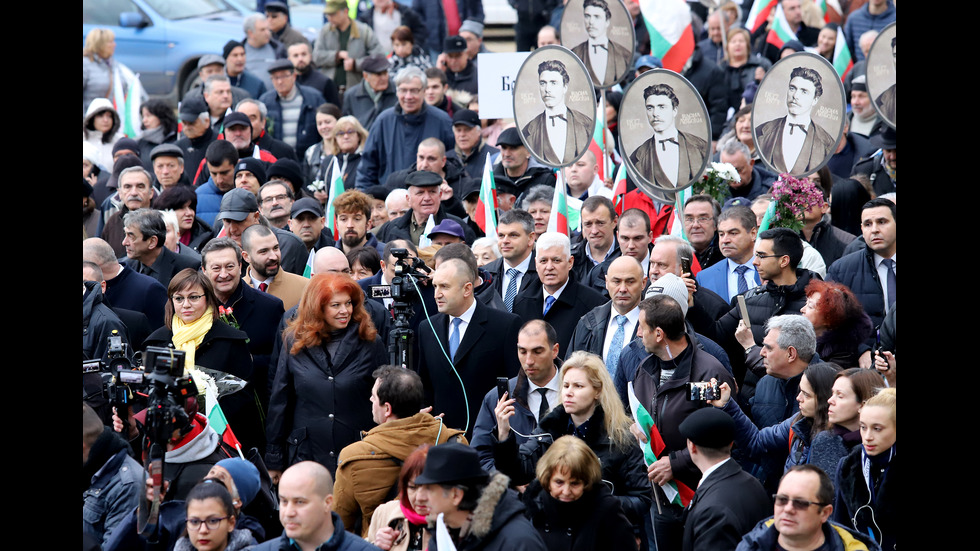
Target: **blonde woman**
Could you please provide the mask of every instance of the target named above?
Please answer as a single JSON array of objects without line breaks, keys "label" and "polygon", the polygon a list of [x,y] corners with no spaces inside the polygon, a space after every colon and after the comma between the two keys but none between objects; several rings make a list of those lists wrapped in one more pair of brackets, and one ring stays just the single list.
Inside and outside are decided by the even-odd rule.
[{"label": "blonde woman", "polygon": [[[83,115],[94,98],[112,98],[114,79],[123,79],[123,89],[127,91],[134,75],[132,71],[114,58],[114,54],[116,47],[114,32],[110,29],[100,28],[93,28],[86,36],[83,48]],[[144,91],[141,101],[148,99]]]},{"label": "blonde woman", "polygon": [[511,432],[509,418],[515,414],[514,400],[505,394],[494,409],[497,419],[497,440],[494,444],[494,459],[497,470],[511,477],[516,485],[527,484],[533,480],[537,463],[554,441],[566,435],[573,435],[584,441],[599,459],[602,466],[602,479],[610,484],[634,530],[634,534],[639,535],[651,505],[651,488],[641,450],[629,430],[632,420],[627,416],[603,361],[600,356],[582,351],[576,351],[567,358],[561,369],[560,394],[561,404],[550,411],[540,422],[538,427],[527,441],[519,447]]}]

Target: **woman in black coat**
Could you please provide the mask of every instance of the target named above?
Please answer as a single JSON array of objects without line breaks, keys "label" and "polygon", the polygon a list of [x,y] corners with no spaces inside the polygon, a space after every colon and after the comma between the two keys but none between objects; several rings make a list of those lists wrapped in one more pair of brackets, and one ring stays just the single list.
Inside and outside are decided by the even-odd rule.
[{"label": "woman in black coat", "polygon": [[870,338],[874,329],[872,321],[865,311],[861,303],[849,288],[841,283],[812,279],[805,288],[807,300],[800,311],[812,323],[816,336],[816,351],[822,361],[835,363],[845,369],[859,366],[858,360],[859,356],[858,345]]},{"label": "woman in black coat", "polygon": [[536,464],[537,477],[524,494],[528,517],[541,536],[549,551],[590,551],[596,549],[636,550],[637,546],[631,525],[618,500],[603,481],[599,459],[583,440],[569,435],[558,438]]},{"label": "woman in black coat", "polygon": [[[201,271],[187,268],[173,276],[168,289],[168,301],[165,307],[165,325],[149,335],[144,344],[148,346],[166,347],[171,346],[185,352],[185,368],[200,366],[224,372],[246,381],[251,380],[253,369],[252,358],[247,345],[247,334],[222,321],[219,316],[218,303],[211,282]],[[249,384],[237,392],[221,398],[219,402],[229,424],[243,446],[243,451],[261,444],[263,427],[254,402],[254,393]],[[204,414],[203,397],[199,399],[199,410]]]},{"label": "woman in black coat", "polygon": [[501,472],[511,477],[513,485],[529,484],[535,475],[538,461],[556,440],[567,434],[575,435],[584,441],[598,457],[602,466],[602,479],[612,485],[614,494],[634,528],[633,532],[639,536],[652,502],[652,492],[642,453],[635,439],[629,431],[631,420],[626,414],[609,374],[600,356],[582,351],[576,351],[564,362],[561,372],[561,405],[554,408],[542,419],[531,437],[519,448],[515,438],[511,437],[509,419],[514,413],[514,399],[500,400],[495,410],[498,426],[497,439],[493,447],[495,466]]},{"label": "woman in black coat", "polygon": [[337,458],[342,448],[358,440],[361,432],[371,429],[374,425],[369,404],[374,383],[373,370],[388,362],[387,350],[364,307],[364,293],[348,274],[328,273],[313,276],[299,304],[297,315],[283,334],[283,352],[280,356],[271,393],[267,430],[268,445],[265,461],[274,484],[286,467],[304,460],[318,461],[334,473],[337,467]]}]

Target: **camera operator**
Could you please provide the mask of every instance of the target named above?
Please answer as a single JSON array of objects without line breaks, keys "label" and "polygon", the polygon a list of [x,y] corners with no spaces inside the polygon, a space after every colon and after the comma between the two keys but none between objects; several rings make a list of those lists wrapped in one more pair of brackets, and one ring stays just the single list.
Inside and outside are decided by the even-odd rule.
[{"label": "camera operator", "polygon": [[[127,327],[105,303],[100,285],[94,281],[83,281],[83,360],[98,360],[104,363],[109,360],[109,338],[116,330],[124,343],[129,341]],[[98,372],[83,373],[82,377],[84,402],[95,410],[104,423],[109,419],[108,402],[104,396],[102,378]]]}]

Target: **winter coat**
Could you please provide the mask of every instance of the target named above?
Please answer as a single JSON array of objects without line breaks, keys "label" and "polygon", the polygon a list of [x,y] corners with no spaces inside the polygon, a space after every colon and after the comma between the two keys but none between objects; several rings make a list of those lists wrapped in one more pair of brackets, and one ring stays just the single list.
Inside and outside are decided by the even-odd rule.
[{"label": "winter coat", "polygon": [[[228,541],[224,551],[241,551],[257,543],[256,539],[249,530],[235,528],[229,535]],[[179,539],[174,547],[174,551],[195,551],[195,549],[190,541],[189,537],[185,536]]]},{"label": "winter coat", "polygon": [[196,216],[213,228],[217,220],[217,216],[220,211],[220,203],[225,192],[219,190],[211,177],[205,183],[201,185],[195,190],[198,196]]},{"label": "winter coat", "polygon": [[91,484],[83,493],[83,525],[84,531],[91,534],[104,545],[110,541],[114,530],[124,519],[137,506],[146,476],[144,469],[136,460],[129,456],[124,441],[113,434],[119,441],[122,448],[111,457],[91,478]]},{"label": "winter coat", "polygon": [[636,543],[631,525],[624,512],[620,501],[613,495],[606,484],[599,482],[575,501],[564,503],[554,498],[535,480],[528,488],[523,497],[527,508],[526,514],[541,537],[549,551],[589,551],[600,549],[627,551],[636,549]]},{"label": "winter coat", "polygon": [[793,466],[810,463],[811,446],[810,435],[812,420],[796,415],[788,418],[778,424],[758,429],[744,413],[734,400],[729,400],[723,409],[734,419],[736,427],[735,442],[737,447],[743,450],[753,459],[758,459],[770,454],[782,454],[788,451],[783,472]]},{"label": "winter coat", "polygon": [[[449,36],[446,22],[447,20],[444,9],[444,3],[440,0],[412,0],[411,5],[412,9],[420,15],[423,21],[428,23],[428,31],[424,41],[415,36],[415,43],[421,46],[427,51],[442,52],[445,39]],[[456,0],[458,15],[461,23],[467,20],[483,23],[485,19],[485,14],[482,1],[478,0]]]},{"label": "winter coat", "polygon": [[380,92],[377,103],[372,98],[364,88],[369,85],[364,81],[346,90],[343,97],[342,114],[354,116],[365,129],[370,129],[372,124],[380,113],[398,104],[394,81],[389,78],[388,87]]},{"label": "winter coat", "polygon": [[[355,60],[353,70],[346,71],[346,89],[350,88],[362,81],[362,62],[369,55],[386,55],[371,26],[352,19],[350,24],[348,44],[346,50],[351,58]],[[316,67],[335,80],[336,67],[343,67],[343,60],[337,60],[337,54],[340,50],[340,32],[334,24],[328,22],[321,28],[312,53],[313,62]]]},{"label": "winter coat", "polygon": [[[413,39],[415,45],[425,44],[428,37],[431,21],[425,21],[418,12],[407,5],[397,2],[393,2],[393,10],[399,13],[401,21],[401,25],[409,27],[412,32]],[[373,16],[375,7],[373,5],[368,9],[364,10],[365,3],[361,2],[358,9],[357,20],[362,23],[373,28],[374,22]],[[395,73],[391,73],[393,77]]]},{"label": "winter coat", "polygon": [[[508,489],[509,480],[507,476],[497,473],[491,477],[489,483],[481,493],[469,524],[461,532],[455,548],[459,551],[547,551],[538,533],[525,515],[525,507],[515,491]],[[436,537],[429,541],[428,551],[438,551]]]},{"label": "winter coat", "polygon": [[384,185],[391,173],[407,168],[416,160],[417,145],[423,140],[430,137],[438,138],[443,142],[447,151],[453,149],[455,145],[451,119],[444,111],[427,105],[423,102],[420,111],[406,115],[399,104],[380,113],[371,127],[363,152],[357,175],[357,187],[361,189],[380,184]]},{"label": "winter coat", "polygon": [[[120,129],[121,123],[120,118],[109,99],[97,97],[88,104],[83,121],[83,141],[93,145],[96,151],[96,163],[105,171],[111,171],[114,164],[112,150],[116,142],[125,136]],[[101,131],[86,128],[92,123],[92,119],[100,113],[109,110],[113,116],[113,125],[108,133],[110,137],[107,140]]]},{"label": "winter coat", "polygon": [[386,527],[391,527],[401,532],[389,551],[407,551],[412,536],[411,533],[421,530],[422,544],[422,550],[427,549],[432,533],[425,525],[418,526],[408,523],[402,510],[398,499],[394,499],[379,506],[374,510],[365,540],[372,543],[379,530]]},{"label": "winter coat", "polygon": [[[862,469],[863,445],[855,445],[849,454],[841,459],[838,465],[834,482],[835,491],[833,520],[852,527],[852,518],[857,517],[856,529],[865,535],[870,529],[881,543],[882,549],[889,550],[897,549],[896,545],[899,526],[899,497],[892,494],[895,490],[897,453],[890,461],[876,489],[874,502],[872,503]],[[870,504],[871,511],[866,507],[858,513],[858,508]],[[881,453],[890,453],[888,449]]]},{"label": "winter coat", "polygon": [[[296,92],[303,98],[297,123],[295,141],[296,159],[311,146],[321,140],[320,136],[317,130],[315,116],[317,108],[326,102],[322,94],[314,88],[296,84]],[[271,121],[271,133],[273,138],[281,140],[285,139],[283,127],[281,99],[277,91],[273,90],[265,93],[258,99],[266,105],[268,112],[267,119]]]},{"label": "winter coat", "polygon": [[882,13],[875,15],[870,14],[869,4],[864,5],[848,15],[842,31],[847,45],[853,56],[854,61],[857,62],[865,59],[865,55],[859,46],[859,40],[862,34],[870,30],[881,31],[885,27],[896,20],[896,8],[893,2],[887,2],[887,6]]},{"label": "winter coat", "polygon": [[[493,449],[496,439],[497,423],[494,411],[498,400],[497,388],[493,388],[485,395],[473,429],[473,437],[470,445],[478,451],[482,468],[491,473],[496,472]],[[533,413],[528,408],[527,397],[529,385],[525,375],[509,379],[508,386],[508,398],[515,398],[514,408],[516,413],[509,420],[513,435],[519,446],[525,443],[527,438],[520,435],[530,435],[537,427],[537,422]]]},{"label": "winter coat", "polygon": [[727,65],[724,67],[727,84],[727,96],[728,106],[736,110],[740,109],[742,94],[746,86],[751,82],[755,81],[756,67],[762,67],[767,73],[774,63],[758,54],[751,54],[746,62],[739,67],[734,67]]},{"label": "winter coat", "polygon": [[[851,530],[838,523],[829,520],[821,525],[826,539],[829,544],[828,551],[881,551],[881,547],[866,536]],[[770,551],[776,548],[779,533],[773,525],[775,518],[771,517],[761,521],[748,533],[744,536],[735,551]]]},{"label": "winter coat", "polygon": [[[874,263],[874,252],[866,247],[862,250],[856,251],[841,258],[830,266],[827,276],[827,280],[844,284],[852,291],[864,308],[865,313],[869,316],[874,327],[879,327],[885,316],[885,308],[883,286],[887,282],[882,282]],[[873,334],[868,336],[858,348],[859,354],[871,348],[874,343]]]},{"label": "winter coat", "polygon": [[402,463],[420,445],[426,443],[434,445],[452,441],[467,443],[462,431],[445,427],[441,420],[427,413],[419,413],[409,418],[392,420],[375,427],[365,434],[361,440],[344,447],[340,452],[334,489],[334,503],[333,508],[352,531],[363,536],[367,534],[375,508],[397,495],[397,485]]},{"label": "winter coat", "polygon": [[83,329],[82,350],[83,360],[98,359],[104,359],[108,350],[108,338],[113,330],[118,330],[124,342],[129,342],[128,332],[126,327],[104,302],[104,297],[100,287],[97,282],[82,282],[87,289],[83,299]]},{"label": "winter coat", "polygon": [[862,311],[861,317],[854,319],[847,319],[841,326],[828,330],[816,338],[816,350],[823,361],[836,363],[844,369],[858,367],[859,347],[861,343],[871,338],[874,333],[874,329],[870,317]]},{"label": "winter coat", "polygon": [[[370,544],[354,534],[345,531],[342,521],[336,512],[330,511],[334,531],[331,537],[317,547],[317,551],[377,551],[378,548]],[[250,551],[291,551],[296,549],[285,532],[278,538],[266,541],[250,548]]]},{"label": "winter coat", "polygon": [[[137,531],[137,512],[134,507],[130,513],[123,521],[118,532],[114,534],[109,544],[104,547],[104,551],[169,551],[174,550],[186,527],[186,502],[180,500],[161,503],[159,511],[159,519],[156,532],[152,536],[144,537],[139,535]],[[263,540],[265,536],[265,531],[256,519],[240,512],[236,520],[236,532],[244,532],[258,540]],[[146,541],[151,538],[155,543],[151,544]]]},{"label": "winter coat", "polygon": [[826,266],[830,266],[834,262],[843,256],[846,248],[850,243],[856,239],[856,236],[836,227],[831,224],[829,215],[824,215],[814,228],[808,243],[819,252],[823,259]]},{"label": "winter coat", "polygon": [[387,349],[379,336],[372,341],[362,341],[358,335],[359,322],[352,321],[339,338],[341,342],[332,360],[324,345],[304,348],[295,354],[289,353],[295,339],[293,335],[285,336],[271,393],[269,410],[266,424],[268,441],[265,462],[269,470],[282,470],[295,463],[306,460],[314,460],[326,466],[333,475],[337,468],[337,456],[344,447],[359,440],[360,432],[374,426],[368,405],[374,383],[372,372],[379,366],[388,363]]},{"label": "winter coat", "polygon": [[[597,455],[601,464],[603,480],[612,485],[627,517],[635,529],[642,527],[651,505],[651,489],[641,449],[632,443],[625,451],[618,447],[609,437],[605,430],[603,409],[598,405],[589,421],[584,440]],[[555,407],[542,420],[529,439],[519,447],[515,438],[510,436],[505,440],[495,442],[493,448],[495,465],[499,471],[512,477],[514,483],[518,485],[529,483],[535,478],[535,465],[554,441],[570,432],[570,417],[562,407]]]},{"label": "winter coat", "polygon": [[703,100],[708,112],[712,131],[712,139],[717,141],[720,136],[725,124],[729,103],[726,86],[725,72],[712,60],[706,59],[700,47],[694,49],[690,62],[690,67],[682,74],[697,90]]}]

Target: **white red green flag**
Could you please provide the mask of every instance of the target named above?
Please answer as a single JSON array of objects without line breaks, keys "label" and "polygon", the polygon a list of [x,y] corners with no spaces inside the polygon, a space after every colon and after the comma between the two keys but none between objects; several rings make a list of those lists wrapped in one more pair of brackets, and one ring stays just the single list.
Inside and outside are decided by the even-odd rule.
[{"label": "white red green flag", "polygon": [[302,275],[307,278],[310,278],[312,274],[313,263],[315,255],[315,249],[311,249]]},{"label": "white red green flag", "polygon": [[552,207],[547,229],[548,232],[559,232],[569,236],[569,222],[567,194],[566,186],[562,176],[562,170],[557,171],[557,178]]},{"label": "white red green flag", "polygon": [[326,226],[330,229],[334,240],[339,240],[340,236],[336,222],[336,213],[333,203],[336,198],[345,191],[344,186],[343,177],[336,156],[332,160],[330,172],[330,179],[327,188],[328,196],[326,204],[325,221]]},{"label": "white red green flag", "polygon": [[132,80],[127,94],[126,95],[124,108],[120,111],[121,127],[126,136],[133,139],[137,139],[141,134],[141,99],[143,92],[139,74],[136,74]]},{"label": "white red green flag", "polygon": [[854,64],[841,27],[837,27],[837,34],[832,63],[834,67],[843,80],[847,74],[852,68]]},{"label": "white red green flag", "polygon": [[[627,387],[630,407],[634,420],[643,434],[647,436],[647,442],[640,445],[646,465],[651,465],[661,457],[666,447],[659,430],[650,414],[638,399],[635,393],[632,380]],[[693,497],[694,491],[683,483],[675,479],[663,484],[661,488],[670,502],[686,508]]]},{"label": "white red green flag", "polygon": [[751,6],[747,20],[747,28],[752,34],[761,27],[766,24],[768,18],[771,11],[779,0],[755,0]]},{"label": "white red green flag", "polygon": [[788,23],[781,5],[777,5],[775,16],[765,41],[778,49],[782,47],[785,43],[791,40],[798,40],[797,36]]},{"label": "white red green flag", "polygon": [[651,46],[651,55],[661,58],[664,68],[680,73],[688,60],[693,54],[695,45],[690,8],[684,0],[638,0],[639,5],[650,36]]},{"label": "white red green flag", "polygon": [[227,444],[236,449],[244,460],[241,444],[233,432],[221,407],[218,402],[218,392],[216,383],[212,377],[199,370],[192,368],[191,369],[195,382],[202,381],[205,389],[205,403],[206,415],[209,424],[222,439]]},{"label": "white red green flag", "polygon": [[843,11],[838,0],[815,0],[815,2],[823,14],[823,19],[825,23],[835,23],[840,24],[842,20],[842,15]]},{"label": "white red green flag", "polygon": [[497,234],[496,225],[497,192],[493,175],[491,162],[489,153],[487,153],[476,209],[474,216],[474,220],[486,236],[495,238]]},{"label": "white red green flag", "polygon": [[605,110],[605,95],[602,94],[598,103],[595,128],[592,140],[589,146],[589,150],[594,154],[598,167],[598,173],[603,182],[612,170],[606,153],[605,140],[606,123]]},{"label": "white red green flag", "polygon": [[626,171],[625,162],[618,167],[613,184],[613,202],[617,216],[622,214],[624,210],[624,198],[627,193],[627,171]]}]

